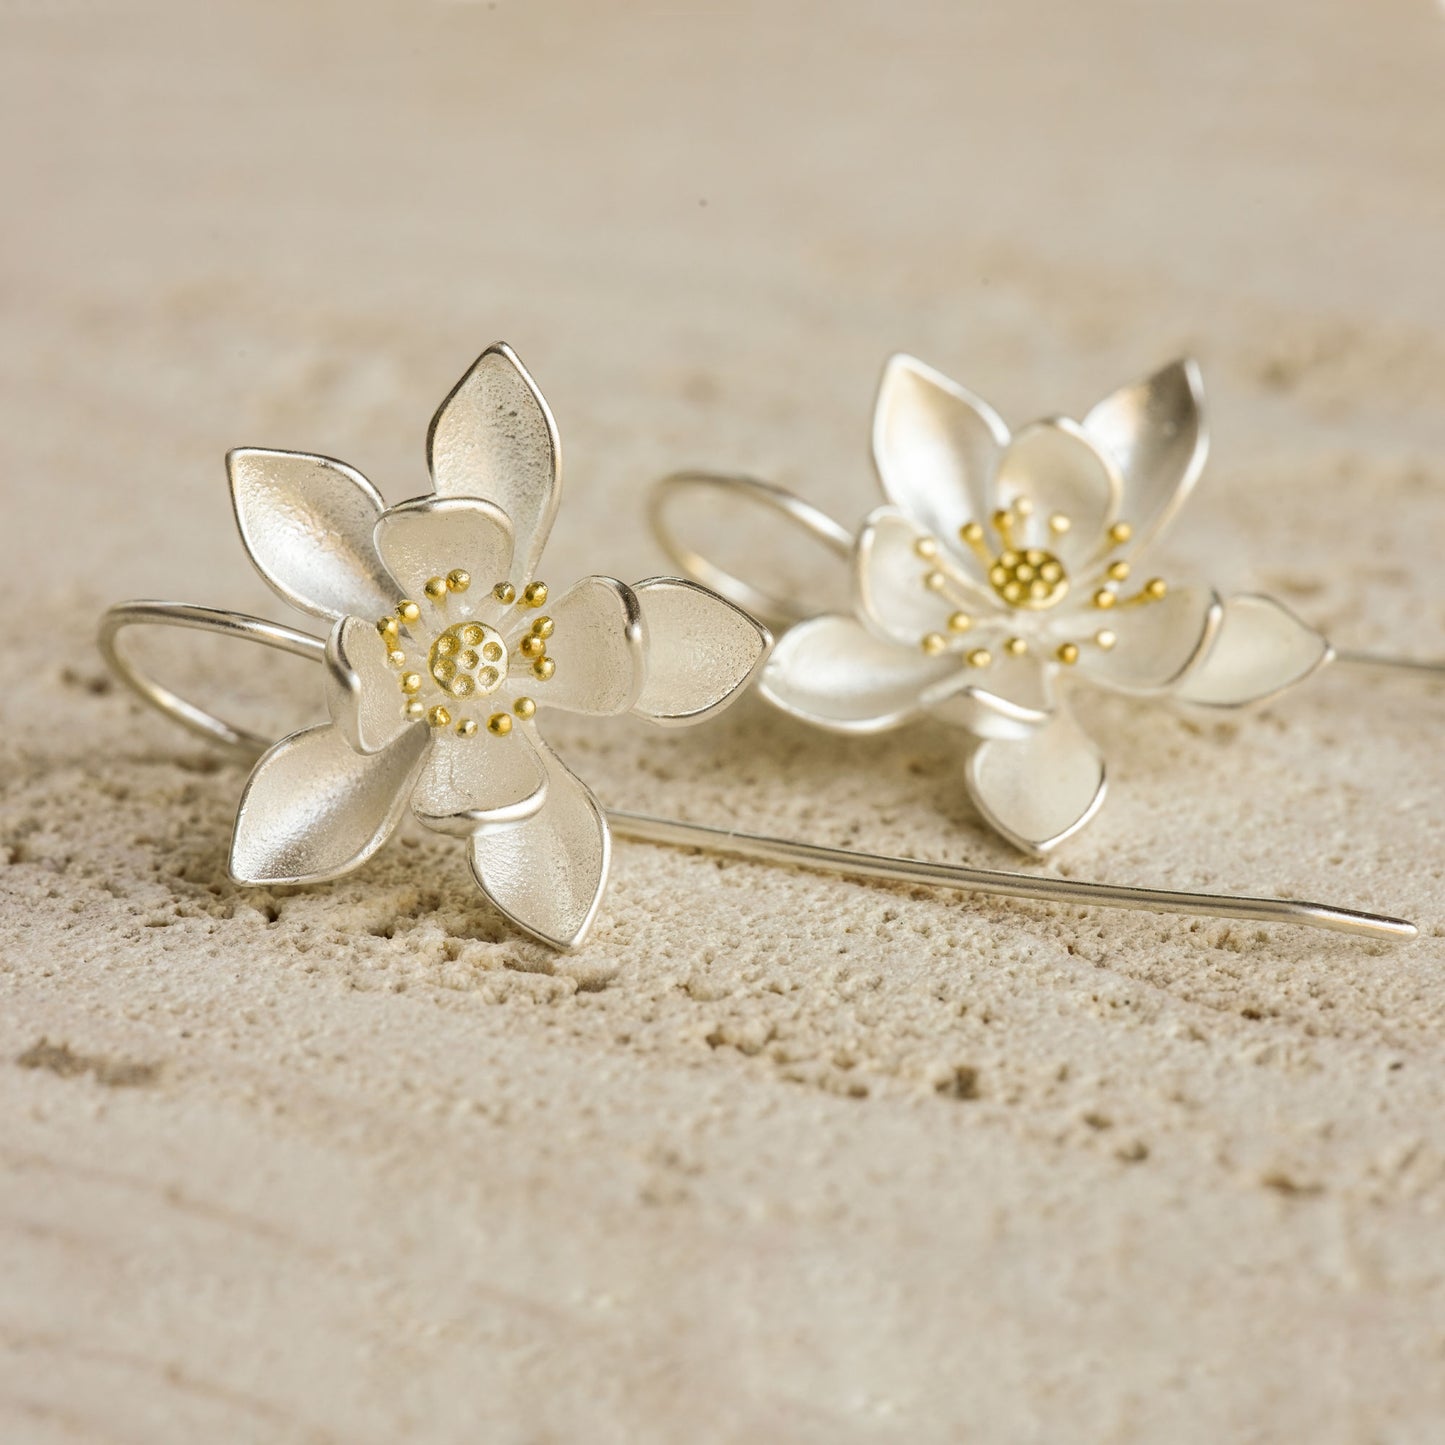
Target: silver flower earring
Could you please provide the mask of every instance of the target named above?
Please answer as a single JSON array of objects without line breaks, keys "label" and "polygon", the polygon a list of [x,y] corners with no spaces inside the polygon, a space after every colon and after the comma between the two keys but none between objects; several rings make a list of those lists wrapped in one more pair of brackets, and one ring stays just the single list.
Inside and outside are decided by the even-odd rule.
[{"label": "silver flower earring", "polygon": [[[797,718],[843,733],[881,733],[925,713],[960,727],[970,736],[964,783],[984,820],[1030,854],[1045,854],[1084,826],[1104,802],[1106,770],[1103,755],[1068,710],[1068,690],[1076,684],[1217,708],[1236,708],[1274,696],[1302,681],[1335,655],[1326,639],[1274,599],[1252,594],[1222,598],[1210,587],[1184,586],[1147,570],[1148,549],[1186,499],[1202,471],[1207,445],[1200,374],[1192,361],[1180,361],[1104,399],[1078,423],[1061,418],[1037,422],[1012,434],[991,406],[909,355],[898,355],[885,367],[873,423],[873,456],[887,502],[868,515],[857,536],[801,499],[757,479],[690,472],[663,479],[653,494],[652,521],[660,542],[680,568],[772,622],[791,623],[761,674],[760,691],[771,703]],[[752,585],[680,539],[677,510],[701,492],[770,507],[798,533],[851,560],[852,612],[821,614],[779,593],[774,577]],[[1436,670],[1435,664],[1351,655],[1345,659]]]},{"label": "silver flower earring", "polygon": [[[536,571],[561,495],[556,424],[539,390],[508,346],[486,350],[440,406],[426,439],[433,493],[387,508],[366,478],[338,461],[301,453],[242,448],[227,458],[241,539],[264,578],[285,601],[331,625],[325,638],[243,614],[175,602],[139,601],[113,605],[102,619],[98,644],[112,668],[143,700],[207,739],[259,759],[242,793],[230,854],[230,875],[242,885],[299,885],[333,880],[374,856],[410,809],[426,827],[465,839],[475,880],[497,909],[522,930],[557,948],[579,946],[596,918],[608,875],[611,833],[840,873],[1028,898],[1303,924],[1381,938],[1411,937],[1414,927],[1400,920],[1299,901],[1230,897],[1082,883],[851,852],[619,811],[607,811],[542,739],[539,724],[549,708],[601,717],[629,712],[663,725],[700,722],[729,705],[767,658],[771,635],[745,611],[694,581],[662,577],[627,586],[608,577],[589,577],[554,598]],[[157,682],[121,644],[124,631],[144,625],[179,626],[255,642],[322,663],[328,720],[273,743]],[[805,503],[773,499],[807,516]],[[943,573],[940,548],[926,559]]]}]

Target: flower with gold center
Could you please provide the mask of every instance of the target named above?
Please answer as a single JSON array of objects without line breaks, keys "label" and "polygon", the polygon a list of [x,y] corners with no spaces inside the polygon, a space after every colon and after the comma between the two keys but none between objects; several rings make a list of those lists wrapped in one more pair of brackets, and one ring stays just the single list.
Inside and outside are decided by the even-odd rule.
[{"label": "flower with gold center", "polygon": [[500,343],[483,354],[442,404],[427,435],[433,493],[386,508],[369,481],[343,463],[310,454],[242,448],[227,457],[241,538],[262,575],[287,602],[333,623],[326,649],[329,722],[291,735],[264,755],[250,778],[238,812],[230,867],[238,882],[313,883],[344,874],[376,853],[410,809],[428,828],[466,838],[474,876],[496,907],[523,929],[558,947],[578,945],[593,921],[607,877],[611,846],[605,816],[594,795],[545,742],[538,725],[549,709],[601,718],[627,712],[666,725],[699,721],[726,706],[765,657],[771,638],[753,619],[705,588],[662,577],[630,587],[608,576],[590,576],[555,594],[536,571],[561,495],[556,426],[541,394],[511,350]]},{"label": "flower with gold center", "polygon": [[1279,603],[1250,594],[1223,600],[1210,588],[1178,584],[1144,565],[1156,539],[1184,501],[1201,472],[1207,447],[1200,377],[1192,361],[1181,361],[1104,399],[1079,422],[1049,418],[1012,433],[989,405],[912,357],[896,356],[885,370],[874,418],[873,454],[887,502],[865,520],[854,549],[854,614],[815,616],[783,636],[764,671],[761,689],[773,703],[797,716],[841,732],[877,732],[927,713],[965,728],[975,740],[964,773],[983,818],[1023,849],[1044,853],[1080,828],[1103,802],[1106,770],[1100,750],[1068,711],[1066,687],[1082,683],[1137,696],[1170,697],[1203,705],[1235,706],[1272,695],[1306,676],[1330,655],[1327,643]]}]

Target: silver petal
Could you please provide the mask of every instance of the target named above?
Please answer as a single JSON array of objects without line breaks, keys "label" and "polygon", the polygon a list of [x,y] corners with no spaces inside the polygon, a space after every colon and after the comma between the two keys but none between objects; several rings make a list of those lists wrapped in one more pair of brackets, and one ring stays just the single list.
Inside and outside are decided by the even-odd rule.
[{"label": "silver petal", "polygon": [[[1031,516],[1017,530],[1017,539],[1056,553],[1075,582],[1082,582],[1090,563],[1098,560],[1105,533],[1117,516],[1123,484],[1115,465],[1101,453],[1079,425],[1062,417],[1031,424],[1015,434],[1000,460],[993,493],[993,507],[1005,509],[1022,497],[1034,504]],[[1058,514],[1069,519],[1069,530],[1060,535],[1051,531],[1050,519]]]},{"label": "silver petal", "polygon": [[[592,576],[578,582],[547,610],[554,623],[554,631],[546,643],[546,653],[555,663],[555,673],[549,681],[536,683],[535,697],[540,704],[586,715],[611,716],[628,711],[639,697],[644,675],[644,632],[639,602],[630,588],[610,577]],[[518,668],[526,665],[515,657],[512,676],[516,680]]]},{"label": "silver petal", "polygon": [[978,563],[958,540],[958,529],[970,520],[987,521],[988,490],[998,459],[1009,438],[1007,426],[986,403],[912,356],[894,355],[886,365],[876,405],[873,426],[873,455],[884,491],[890,500],[927,532],[951,548],[971,575]]},{"label": "silver petal", "polygon": [[483,594],[496,583],[508,580],[512,562],[513,541],[511,524],[506,514],[490,502],[468,497],[424,497],[402,503],[386,511],[375,523],[375,544],[380,557],[400,590],[399,596],[424,602],[423,590],[427,581],[457,569],[469,572],[475,594]]},{"label": "silver petal", "polygon": [[469,739],[444,731],[438,732],[412,796],[412,806],[419,820],[435,831],[467,837],[481,824],[504,823],[530,816],[546,802],[547,775],[531,729],[516,724],[505,738],[498,738],[483,730]]},{"label": "silver petal", "polygon": [[860,618],[881,636],[914,648],[930,632],[946,633],[950,614],[963,609],[973,616],[994,614],[998,608],[997,600],[980,588],[964,581],[944,559],[957,600],[950,601],[926,586],[925,579],[940,568],[918,554],[917,546],[929,536],[896,507],[881,507],[866,517],[856,540],[854,559],[854,601]]},{"label": "silver petal", "polygon": [[492,903],[517,926],[554,947],[570,950],[583,942],[595,918],[605,890],[610,861],[610,835],[603,812],[588,788],[538,739],[538,748],[548,776],[547,805],[527,820],[482,828],[473,834],[469,859],[478,882]]},{"label": "silver petal", "polygon": [[430,424],[427,442],[428,463],[438,495],[479,497],[497,504],[511,520],[515,539],[515,563],[519,581],[532,578],[561,498],[560,443],[554,419],[539,389],[509,346],[498,342],[482,354],[443,402]]},{"label": "silver petal", "polygon": [[1334,655],[1328,641],[1275,599],[1255,594],[1240,594],[1224,602],[1222,624],[1203,660],[1182,683],[1175,694],[1185,701],[1216,707],[1234,707],[1268,699],[1306,678]]},{"label": "silver petal", "polygon": [[303,611],[333,620],[347,614],[379,614],[390,605],[390,585],[373,545],[372,532],[383,501],[365,477],[340,461],[318,455],[241,447],[229,452],[226,459],[236,520],[244,544],[257,570],[282,598]]},{"label": "silver petal", "polygon": [[424,726],[404,716],[405,699],[399,688],[399,673],[389,666],[387,649],[371,621],[353,617],[338,621],[328,638],[326,654],[326,686],[328,706],[333,722],[353,749],[366,755],[382,751],[409,727]]},{"label": "silver petal", "polygon": [[429,743],[424,729],[411,730],[382,752],[365,756],[354,751],[337,728],[328,724],[300,731],[280,741],[261,758],[249,778],[239,806],[229,863],[231,877],[242,884],[298,884],[325,881],[349,872],[372,856],[395,830]]},{"label": "silver petal", "polygon": [[957,658],[924,656],[916,646],[911,648],[879,638],[853,617],[827,615],[796,625],[780,639],[763,670],[759,691],[766,699],[793,716],[839,732],[868,733],[882,731],[902,723],[926,706],[929,692],[954,679],[960,670]]},{"label": "silver petal", "polygon": [[[1077,672],[1092,682],[1105,687],[1136,694],[1163,693],[1176,686],[1206,654],[1224,617],[1222,602],[1211,589],[1184,588],[1171,590],[1162,599],[1139,606],[1059,619],[1060,638],[1081,643]],[[1116,640],[1108,650],[1101,650],[1093,640],[1101,630],[1111,632]],[[1098,630],[1091,634],[1069,628],[1070,620]]]},{"label": "silver petal", "polygon": [[644,682],[632,712],[663,725],[681,725],[699,722],[721,711],[743,690],[765,660],[773,643],[769,631],[741,609],[704,587],[685,580],[663,577],[637,583],[633,590],[642,612],[646,636]]},{"label": "silver petal", "polygon": [[1195,361],[1185,358],[1109,396],[1096,405],[1083,420],[1084,429],[1120,470],[1124,486],[1119,517],[1132,525],[1133,535],[1128,551],[1139,550],[1164,528],[1185,500],[1202,471],[1208,450],[1202,379]]},{"label": "silver petal", "polygon": [[986,821],[1021,850],[1042,855],[1082,828],[1102,804],[1105,794],[1105,765],[1095,745],[1067,712],[1058,712],[1047,725],[1020,739],[996,739],[982,742],[967,760],[966,779],[970,794]]},{"label": "silver petal", "polygon": [[929,714],[951,725],[961,727],[979,738],[1006,738],[1026,736],[1047,723],[1056,705],[1050,671],[1033,653],[1015,659],[1000,648],[1001,633],[989,640],[993,661],[985,672],[960,668],[956,676],[929,693]]}]

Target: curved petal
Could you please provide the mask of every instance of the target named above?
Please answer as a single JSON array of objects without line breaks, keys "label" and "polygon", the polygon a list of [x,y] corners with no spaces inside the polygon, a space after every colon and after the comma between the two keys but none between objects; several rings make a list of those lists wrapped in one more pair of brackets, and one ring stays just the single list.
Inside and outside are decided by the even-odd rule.
[{"label": "curved petal", "polygon": [[482,595],[496,583],[508,580],[513,548],[511,524],[505,513],[489,502],[467,497],[423,497],[404,502],[386,511],[375,523],[375,544],[383,563],[400,590],[397,596],[424,602],[425,583],[459,569],[469,574],[472,588]]},{"label": "curved petal", "polygon": [[958,540],[959,528],[971,520],[986,521],[990,481],[1009,434],[1005,424],[988,405],[940,373],[912,357],[899,354],[888,360],[880,386],[873,422],[873,456],[885,494],[898,508],[957,555],[971,576],[977,562]]},{"label": "curved petal", "polygon": [[379,753],[410,727],[421,726],[404,715],[405,698],[400,690],[398,672],[389,665],[388,652],[372,621],[351,617],[338,622],[328,637],[325,657],[327,702],[332,720],[351,748],[362,754]]},{"label": "curved petal", "polygon": [[640,604],[631,589],[613,578],[594,576],[582,579],[548,609],[554,628],[546,643],[546,654],[556,666],[552,678],[536,684],[536,699],[543,705],[592,716],[612,716],[628,711],[639,697],[644,677],[644,634]]},{"label": "curved petal", "polygon": [[[1079,425],[1062,417],[1031,424],[1015,434],[1000,460],[994,486],[993,507],[1006,509],[1023,498],[1032,504],[1032,513],[1017,531],[1018,540],[1053,551],[1077,582],[1091,561],[1097,560],[1104,535],[1116,516],[1123,483],[1115,466],[1097,449]],[[1052,517],[1068,518],[1068,530],[1061,534],[1051,530]]]},{"label": "curved petal", "polygon": [[1079,830],[1101,806],[1105,793],[1105,766],[1093,741],[1065,711],[1059,713],[1045,726],[1020,739],[983,741],[967,761],[966,780],[971,795],[985,820],[1018,848],[1042,855]]},{"label": "curved petal", "polygon": [[436,732],[431,750],[412,795],[412,807],[419,820],[435,831],[468,837],[479,824],[504,823],[527,817],[542,807],[546,799],[546,773],[529,729],[516,725],[505,737],[495,737],[484,728],[468,739],[449,731]]},{"label": "curved petal", "polygon": [[249,778],[239,806],[229,862],[230,877],[241,884],[298,884],[324,881],[345,874],[371,857],[394,831],[429,744],[425,729],[411,729],[389,748],[372,756],[355,753],[337,728],[328,724],[300,731],[280,741],[261,758]]},{"label": "curved petal", "polygon": [[1133,528],[1130,552],[1144,547],[1169,521],[1185,500],[1204,467],[1208,446],[1202,380],[1196,362],[1186,357],[1103,399],[1084,418],[1083,428],[1118,468],[1123,478],[1123,494],[1119,516]]},{"label": "curved petal", "polygon": [[[919,543],[926,545],[930,537],[894,506],[877,509],[866,518],[856,540],[854,559],[854,597],[859,616],[881,637],[915,648],[927,633],[947,633],[950,614],[962,610],[974,616],[995,612],[998,603],[955,572],[947,558],[931,560],[919,554]],[[935,573],[947,577],[948,595],[930,589],[925,580]]]},{"label": "curved petal", "polygon": [[610,834],[600,806],[588,788],[538,739],[538,749],[547,773],[547,805],[525,821],[481,828],[471,838],[470,861],[476,880],[492,903],[513,923],[553,947],[569,949],[582,944],[594,920],[604,892],[610,864]]},{"label": "curved petal", "polygon": [[341,462],[319,455],[241,447],[226,454],[234,510],[242,541],[259,573],[282,598],[304,612],[334,620],[346,614],[379,615],[390,605],[390,584],[373,545],[372,530],[382,510],[381,498],[363,475]]},{"label": "curved petal", "polygon": [[1303,680],[1334,655],[1325,638],[1272,598],[1254,594],[1241,594],[1226,600],[1218,635],[1203,660],[1177,690],[1177,696],[1186,701],[1214,707],[1233,707],[1264,700]]},{"label": "curved petal", "polygon": [[828,614],[791,628],[779,641],[763,671],[759,692],[780,709],[804,720],[840,732],[872,733],[896,726],[926,707],[932,690],[945,684],[960,672],[958,658],[924,656],[916,646],[910,648],[878,638],[854,618]]},{"label": "curved petal", "polygon": [[427,441],[428,463],[437,495],[478,497],[494,503],[509,517],[514,532],[516,569],[520,578],[531,578],[553,522],[560,497],[560,443],[554,419],[539,389],[509,346],[498,342],[482,354],[441,404],[430,425]]},{"label": "curved petal", "polygon": [[951,725],[961,727],[979,738],[1013,738],[1026,736],[1047,723],[1056,705],[1050,669],[1031,654],[1015,658],[993,646],[994,660],[985,673],[961,668],[955,679],[932,691],[929,714]]},{"label": "curved petal", "polygon": [[[1183,588],[1170,591],[1160,600],[1133,607],[1115,608],[1105,618],[1098,613],[1089,614],[1086,625],[1097,627],[1091,638],[1082,635],[1077,671],[1096,684],[1130,693],[1159,693],[1174,687],[1205,655],[1218,630],[1224,614],[1220,600],[1211,589]],[[1095,639],[1109,633],[1116,640],[1105,650]]]},{"label": "curved petal", "polygon": [[706,588],[686,580],[663,577],[640,582],[632,589],[641,609],[645,632],[644,682],[632,712],[662,725],[683,725],[699,722],[725,709],[746,686],[769,653],[772,643],[770,632],[741,609]]}]

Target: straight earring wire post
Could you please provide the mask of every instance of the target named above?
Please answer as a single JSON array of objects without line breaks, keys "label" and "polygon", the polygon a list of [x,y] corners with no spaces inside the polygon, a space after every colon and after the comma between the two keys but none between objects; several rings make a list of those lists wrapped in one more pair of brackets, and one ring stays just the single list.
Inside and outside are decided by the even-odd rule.
[{"label": "straight earring wire post", "polygon": [[913,859],[863,853],[609,809],[608,819],[617,835],[656,844],[685,847],[821,872],[1032,900],[1297,925],[1387,940],[1411,939],[1418,934],[1415,925],[1404,920],[1304,901],[1195,893],[1095,883],[927,862]]},{"label": "straight earring wire post", "polygon": [[1334,656],[1335,662],[1348,665],[1445,677],[1445,659],[1418,659],[1361,651],[1336,649]]},{"label": "straight earring wire post", "polygon": [[[1416,926],[1404,920],[1310,902],[1182,892],[1088,882],[943,864],[829,847],[611,809],[606,816],[617,835],[654,844],[690,848],[826,873],[1040,901],[1299,925],[1379,939],[1398,940],[1416,937]],[[319,638],[260,618],[204,607],[165,601],[137,601],[111,606],[102,620],[98,641],[102,654],[117,676],[149,705],[210,741],[252,758],[263,752],[273,740],[229,722],[163,686],[119,645],[120,634],[129,627],[168,625],[250,640],[274,649],[318,661],[325,656],[325,643]],[[1369,658],[1376,662],[1442,672],[1435,664],[1412,664]]]}]

